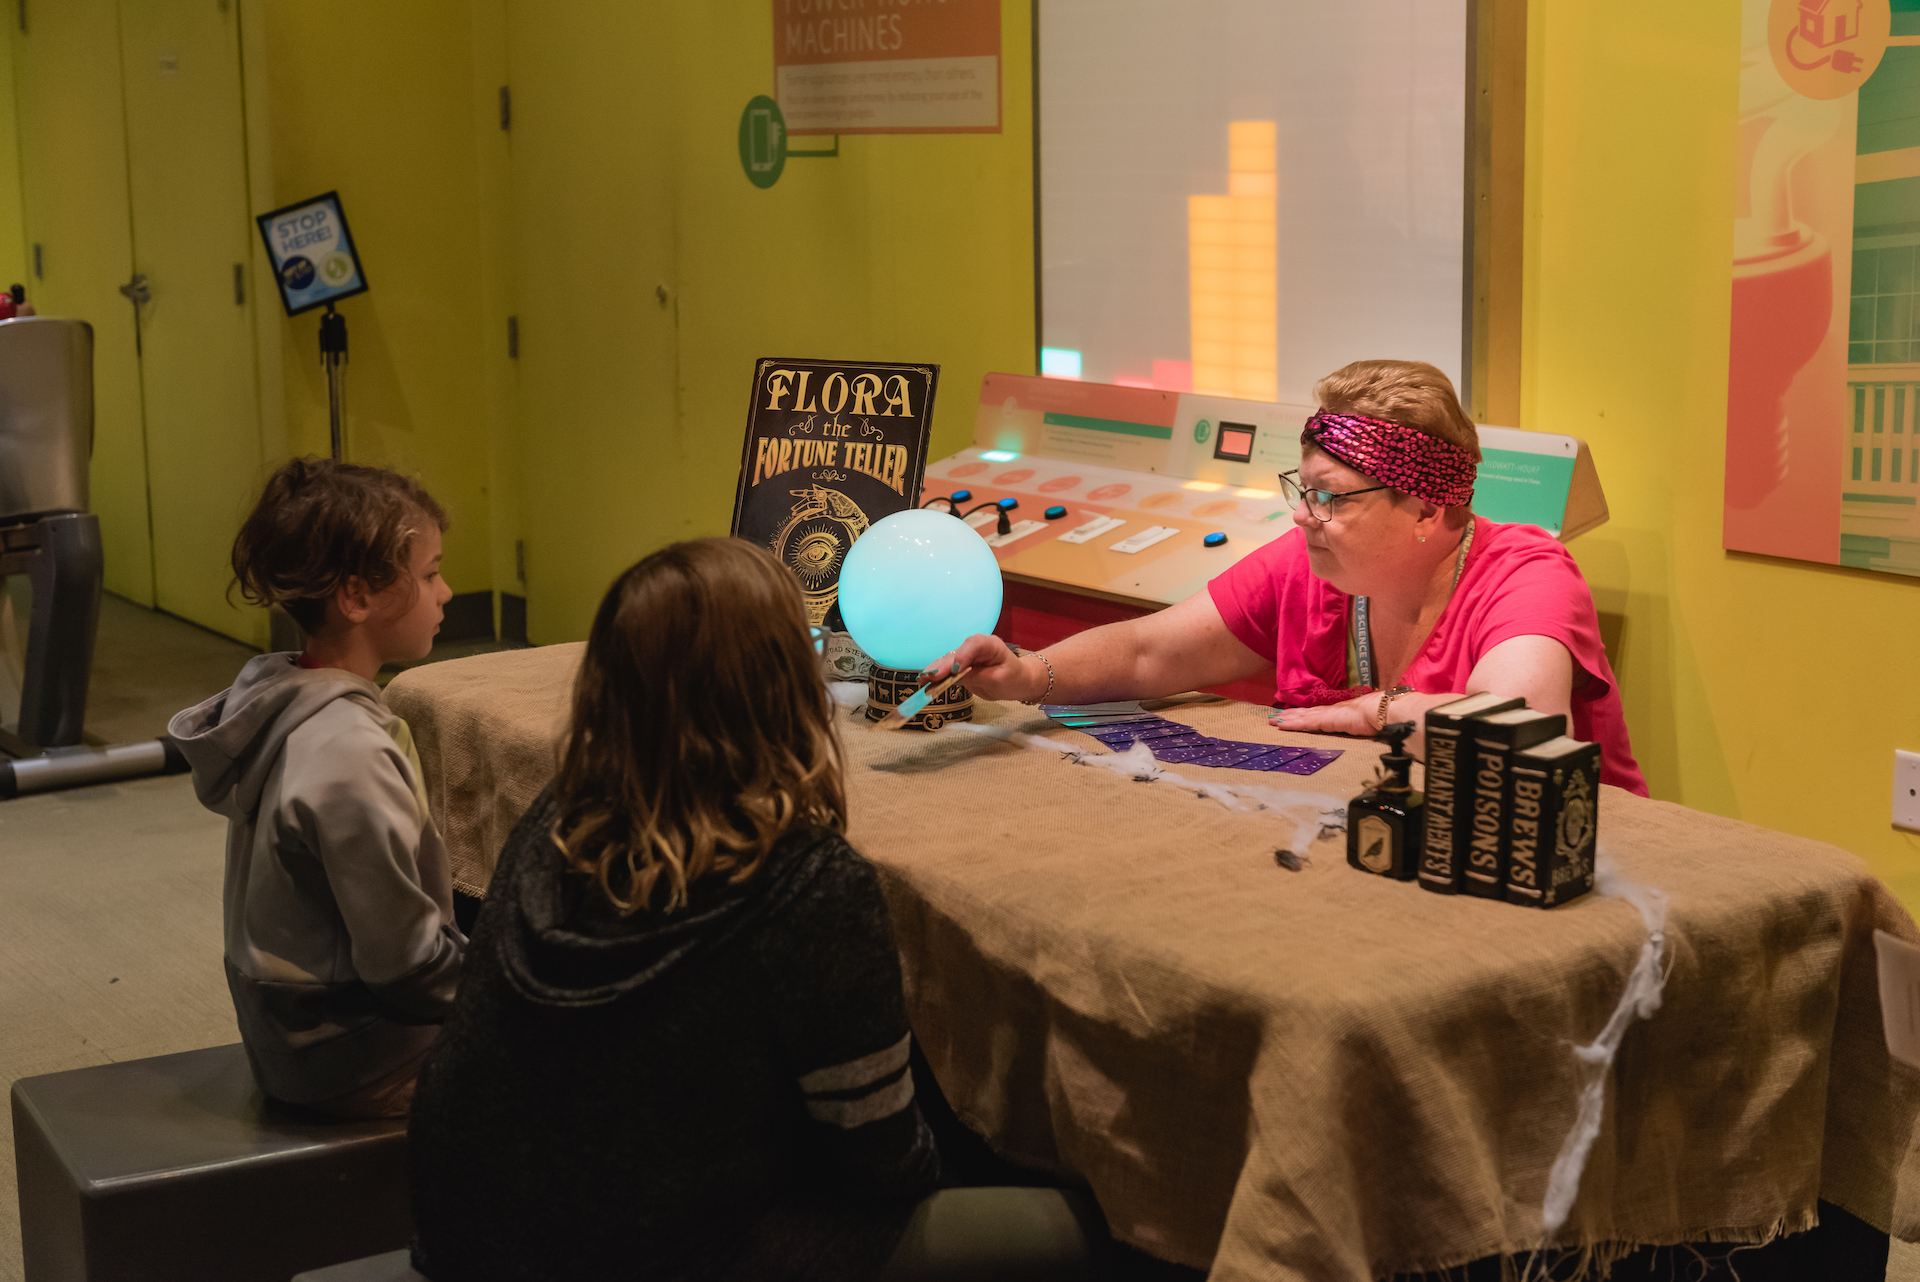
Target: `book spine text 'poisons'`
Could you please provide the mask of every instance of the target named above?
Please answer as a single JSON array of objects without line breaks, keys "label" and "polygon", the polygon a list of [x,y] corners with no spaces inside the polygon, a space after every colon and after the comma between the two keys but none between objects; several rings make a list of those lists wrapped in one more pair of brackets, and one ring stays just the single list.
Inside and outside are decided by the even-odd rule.
[{"label": "book spine text 'poisons'", "polygon": [[1502,892],[1501,846],[1505,825],[1505,785],[1509,751],[1501,743],[1477,738],[1465,741],[1470,750],[1471,772],[1469,787],[1463,790],[1468,798],[1464,891],[1473,895],[1498,898]]}]

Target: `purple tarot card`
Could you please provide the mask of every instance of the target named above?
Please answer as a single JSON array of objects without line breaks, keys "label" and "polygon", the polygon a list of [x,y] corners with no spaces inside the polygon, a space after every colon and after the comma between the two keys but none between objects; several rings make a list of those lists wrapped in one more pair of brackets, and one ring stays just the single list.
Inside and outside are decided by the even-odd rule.
[{"label": "purple tarot card", "polygon": [[1162,746],[1160,742],[1152,746],[1156,759],[1171,763],[1210,766],[1215,765],[1223,754],[1219,741],[1204,739],[1199,743]]},{"label": "purple tarot card", "polygon": [[1267,754],[1268,745],[1216,742],[1214,758],[1196,763],[1221,768],[1247,769],[1250,763]]},{"label": "purple tarot card", "polygon": [[1056,723],[1084,733],[1096,734],[1107,728],[1139,727],[1143,728],[1163,724],[1162,719],[1144,715],[1136,718],[1116,719],[1106,719],[1052,718]]},{"label": "purple tarot card", "polygon": [[1301,755],[1275,768],[1281,772],[1297,775],[1310,775],[1344,755],[1342,750],[1308,750]]},{"label": "purple tarot card", "polygon": [[1266,744],[1260,745],[1261,751],[1238,764],[1237,768],[1260,771],[1278,771],[1284,764],[1301,756],[1311,750],[1295,746]]},{"label": "purple tarot card", "polygon": [[1137,740],[1154,740],[1198,734],[1198,732],[1183,724],[1165,720],[1153,724],[1133,723],[1113,726],[1113,733],[1126,733]]},{"label": "purple tarot card", "polygon": [[1172,750],[1178,748],[1190,748],[1208,745],[1213,742],[1206,736],[1194,731],[1187,731],[1183,733],[1168,735],[1152,739],[1142,740],[1157,757],[1162,755],[1162,750]]},{"label": "purple tarot card", "polygon": [[1187,728],[1159,719],[1143,721],[1076,726],[1071,728],[1105,741],[1118,740],[1130,742],[1136,739],[1151,739],[1184,732]]},{"label": "purple tarot card", "polygon": [[1144,744],[1156,758],[1164,759],[1167,753],[1176,749],[1187,749],[1205,747],[1209,742],[1204,735],[1187,734],[1146,740],[1135,740],[1122,738],[1102,739],[1103,743],[1117,754],[1127,752],[1137,743]]},{"label": "purple tarot card", "polygon": [[1051,718],[1067,723],[1086,721],[1128,719],[1154,716],[1141,709],[1138,701],[1087,705],[1041,705],[1041,711]]}]

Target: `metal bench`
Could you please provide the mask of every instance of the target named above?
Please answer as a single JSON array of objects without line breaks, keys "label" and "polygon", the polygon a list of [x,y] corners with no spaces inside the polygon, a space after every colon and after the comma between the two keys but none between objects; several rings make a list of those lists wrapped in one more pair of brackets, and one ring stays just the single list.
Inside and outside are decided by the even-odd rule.
[{"label": "metal bench", "polygon": [[138,1277],[145,1282],[284,1282],[303,1270],[403,1247],[411,1235],[411,1209],[406,1186],[406,1120],[339,1121],[264,1098],[252,1078],[243,1047],[238,1044],[20,1079],[10,1092],[26,1282],[101,1282]]},{"label": "metal bench", "polygon": [[411,1267],[409,1251],[403,1249],[307,1272],[297,1275],[292,1282],[429,1282],[426,1278]]}]

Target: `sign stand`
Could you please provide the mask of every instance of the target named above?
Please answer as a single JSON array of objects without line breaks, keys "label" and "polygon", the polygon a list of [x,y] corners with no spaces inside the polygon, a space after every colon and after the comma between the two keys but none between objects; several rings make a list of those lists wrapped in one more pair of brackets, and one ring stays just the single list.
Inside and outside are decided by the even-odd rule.
[{"label": "sign stand", "polygon": [[347,328],[345,316],[336,311],[332,302],[328,302],[320,323],[319,340],[322,363],[325,369],[329,401],[331,456],[335,462],[344,460],[344,365],[347,359]]},{"label": "sign stand", "polygon": [[287,316],[291,317],[324,306],[319,329],[320,352],[328,387],[331,454],[335,461],[343,461],[346,453],[344,389],[344,365],[347,359],[347,328],[345,316],[336,310],[336,301],[366,291],[369,287],[337,193],[329,193],[258,216],[256,220],[274,270]]}]

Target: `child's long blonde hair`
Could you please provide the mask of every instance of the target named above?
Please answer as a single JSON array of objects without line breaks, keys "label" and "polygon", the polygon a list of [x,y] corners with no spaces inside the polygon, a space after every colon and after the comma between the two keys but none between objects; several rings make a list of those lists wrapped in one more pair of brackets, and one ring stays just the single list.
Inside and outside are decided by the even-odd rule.
[{"label": "child's long blonde hair", "polygon": [[781,836],[800,825],[845,830],[846,808],[842,768],[823,683],[796,580],[771,554],[742,540],[710,538],[677,543],[647,557],[620,575],[597,611],[573,693],[571,722],[554,787],[559,812],[552,832],[570,868],[589,874],[623,915],[647,908],[670,912],[686,905],[690,885],[707,874],[726,873],[735,883],[752,875]]}]

